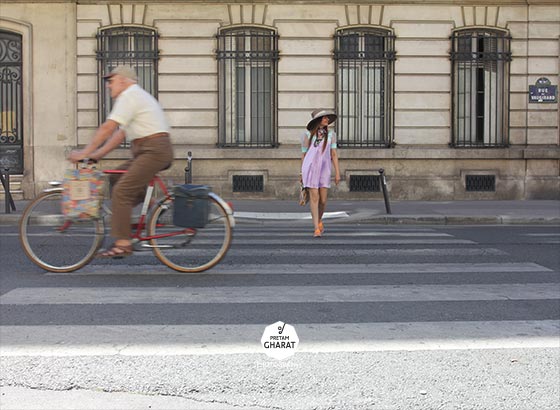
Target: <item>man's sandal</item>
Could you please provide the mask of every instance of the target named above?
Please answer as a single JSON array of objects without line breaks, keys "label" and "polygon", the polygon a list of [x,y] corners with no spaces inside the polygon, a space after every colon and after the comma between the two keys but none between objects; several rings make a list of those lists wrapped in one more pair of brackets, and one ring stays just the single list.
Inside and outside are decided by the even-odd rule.
[{"label": "man's sandal", "polygon": [[132,245],[127,245],[125,246],[114,243],[105,250],[97,253],[96,258],[106,258],[119,259],[127,257],[133,255],[133,249]]}]

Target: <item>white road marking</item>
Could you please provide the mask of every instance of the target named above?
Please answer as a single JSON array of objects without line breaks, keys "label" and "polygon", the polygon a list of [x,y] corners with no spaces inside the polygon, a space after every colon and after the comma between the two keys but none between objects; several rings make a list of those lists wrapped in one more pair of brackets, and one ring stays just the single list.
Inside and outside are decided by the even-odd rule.
[{"label": "white road marking", "polygon": [[[417,248],[413,249],[407,248],[386,248],[364,249],[331,248],[321,249],[313,249],[313,256],[329,257],[352,256],[358,255],[365,256],[432,256],[468,256],[499,255],[508,255],[507,252],[494,248],[451,248],[443,247],[441,248]],[[270,248],[264,248],[259,251],[259,255],[273,255],[277,256],[281,255],[300,256],[309,256],[309,249],[303,248],[290,248],[286,249]],[[236,248],[234,247],[228,251],[228,257],[241,256],[255,256],[255,249]]]},{"label": "white road marking", "polygon": [[538,283],[536,284],[472,284],[450,285],[372,285],[350,286],[298,286],[214,287],[178,288],[145,287],[77,287],[43,288],[19,288],[9,291],[0,297],[0,305],[65,304],[91,304],[95,305],[120,304],[181,304],[194,303],[199,304],[220,303],[224,304],[239,303],[312,303],[343,302],[347,303],[364,302],[407,302],[430,301],[479,301],[560,299],[559,283]]},{"label": "white road marking", "polygon": [[[411,232],[397,232],[393,231],[389,232],[386,231],[382,232],[376,232],[375,230],[369,231],[343,231],[345,232],[329,230],[328,231],[329,236],[346,237],[376,237],[385,236],[408,237],[451,237],[454,236],[446,233]],[[274,238],[286,236],[287,237],[310,236],[310,232],[297,232],[284,231],[280,232],[274,232]],[[248,237],[258,237],[262,236],[271,237],[271,232],[243,232],[244,239]],[[328,233],[325,230],[325,235]]]},{"label": "white road marking", "polygon": [[[311,219],[310,212],[292,213],[294,212],[286,213],[277,213],[255,212],[245,212],[234,212],[234,217],[241,219],[269,219],[284,220]],[[342,218],[350,217],[348,213],[344,211],[340,211],[336,212],[325,212],[322,219]]]},{"label": "white road marking", "polygon": [[[320,238],[313,238],[313,230],[310,230],[306,238],[280,238],[275,235],[265,239],[253,239],[245,237],[236,237],[234,240],[236,244],[243,245],[309,245],[313,244],[318,245],[383,245],[474,245],[477,243],[470,240],[454,239],[425,239],[421,238],[415,239],[380,239],[354,238],[342,239],[336,235],[330,235],[326,233]],[[216,242],[208,242],[200,239],[197,244],[214,243]]]},{"label": "white road marking", "polygon": [[[113,355],[136,356],[169,355],[250,354],[264,354],[260,339],[267,324],[251,325],[142,325],[66,326],[62,325],[42,326],[3,326],[0,356],[104,356]],[[560,322],[556,320],[535,320],[531,321],[491,321],[360,323],[343,323],[321,324],[313,323],[293,324],[300,340],[297,352],[321,353],[326,352],[343,352],[480,349],[543,348],[560,348]]]},{"label": "white road marking", "polygon": [[[550,272],[553,270],[534,263],[415,263],[393,264],[382,263],[374,264],[346,264],[342,265],[330,264],[269,264],[265,265],[255,264],[241,264],[229,265],[221,263],[214,268],[195,275],[231,275],[282,274],[362,274],[397,273],[467,273],[474,272],[478,273],[521,272]],[[89,265],[77,271],[68,273],[47,273],[44,275],[55,276],[109,275],[142,275],[173,274],[172,270],[162,265]]]}]

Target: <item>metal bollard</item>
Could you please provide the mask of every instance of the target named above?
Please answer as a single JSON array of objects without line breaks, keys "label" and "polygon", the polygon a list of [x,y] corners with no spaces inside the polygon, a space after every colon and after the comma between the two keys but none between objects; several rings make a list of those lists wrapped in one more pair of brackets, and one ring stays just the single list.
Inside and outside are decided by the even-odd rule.
[{"label": "metal bollard", "polygon": [[187,157],[187,165],[185,168],[185,183],[187,184],[191,184],[192,182],[192,152],[188,150]]},{"label": "metal bollard", "polygon": [[10,189],[10,185],[9,168],[4,168],[5,174],[5,179],[4,176],[0,171],[0,176],[1,182],[4,188],[5,196],[5,213],[10,214],[11,210],[15,211],[16,209],[15,204],[11,195]]},{"label": "metal bollard", "polygon": [[385,206],[387,214],[391,214],[391,210],[390,206],[389,197],[388,193],[386,180],[383,167],[378,170],[381,178],[381,184],[384,198]]}]

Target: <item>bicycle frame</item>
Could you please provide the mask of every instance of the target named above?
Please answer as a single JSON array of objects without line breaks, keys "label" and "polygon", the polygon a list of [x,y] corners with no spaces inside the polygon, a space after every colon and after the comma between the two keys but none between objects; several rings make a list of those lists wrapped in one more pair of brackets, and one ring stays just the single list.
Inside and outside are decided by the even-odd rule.
[{"label": "bicycle frame", "polygon": [[[171,196],[167,188],[159,176],[155,175],[150,181],[148,185],[142,206],[140,216],[138,222],[135,224],[131,224],[133,232],[131,234],[131,240],[136,240],[140,242],[148,241],[152,239],[156,239],[183,234],[196,233],[196,229],[192,228],[186,228],[181,231],[166,234],[156,235],[148,235],[144,236],[142,235],[146,227],[147,217],[150,206],[150,202],[156,185],[162,190],[164,196],[160,203],[168,200]],[[111,169],[101,171],[106,175],[125,174],[128,170]]]}]

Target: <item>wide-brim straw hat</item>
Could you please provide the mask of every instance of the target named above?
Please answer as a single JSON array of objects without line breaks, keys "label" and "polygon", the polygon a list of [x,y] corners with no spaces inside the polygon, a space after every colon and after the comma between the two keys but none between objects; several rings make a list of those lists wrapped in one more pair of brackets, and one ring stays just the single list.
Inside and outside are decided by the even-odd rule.
[{"label": "wide-brim straw hat", "polygon": [[329,124],[333,123],[337,118],[337,115],[331,110],[316,110],[311,113],[312,118],[308,123],[306,128],[310,131],[315,127],[317,121],[320,121],[321,117],[328,116],[329,118]]}]

